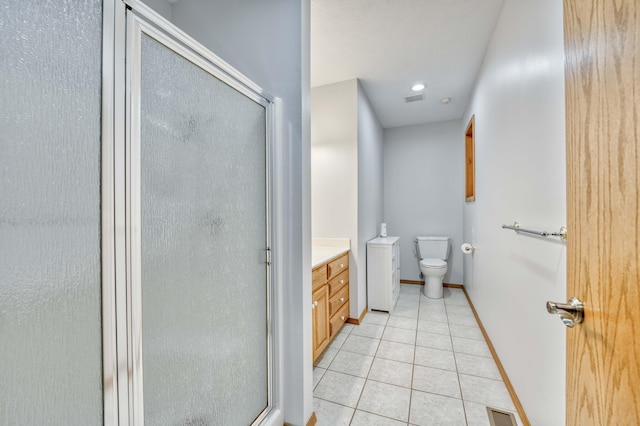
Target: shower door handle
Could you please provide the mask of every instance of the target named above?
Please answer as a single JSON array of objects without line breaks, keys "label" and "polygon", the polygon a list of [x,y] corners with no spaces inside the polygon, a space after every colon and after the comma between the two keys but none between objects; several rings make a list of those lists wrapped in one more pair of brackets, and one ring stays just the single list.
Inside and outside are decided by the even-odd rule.
[{"label": "shower door handle", "polygon": [[583,321],[584,313],[584,307],[582,302],[577,297],[571,297],[567,304],[548,301],[546,305],[548,313],[558,315],[563,323],[569,328],[573,328],[575,324],[579,324]]}]

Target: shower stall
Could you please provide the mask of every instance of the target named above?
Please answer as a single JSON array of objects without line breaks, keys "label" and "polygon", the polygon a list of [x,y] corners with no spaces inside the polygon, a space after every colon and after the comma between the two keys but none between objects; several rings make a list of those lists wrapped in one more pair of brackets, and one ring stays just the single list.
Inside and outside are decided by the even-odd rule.
[{"label": "shower stall", "polygon": [[271,265],[274,247],[272,170],[275,166],[277,100],[137,0],[5,0],[0,10],[0,172],[0,424],[231,425],[282,423],[280,404],[276,272]]}]

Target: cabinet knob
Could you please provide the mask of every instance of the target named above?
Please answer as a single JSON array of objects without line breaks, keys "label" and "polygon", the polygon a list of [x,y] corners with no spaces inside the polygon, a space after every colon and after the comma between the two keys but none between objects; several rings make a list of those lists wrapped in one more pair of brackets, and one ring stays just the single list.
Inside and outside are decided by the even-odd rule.
[{"label": "cabinet knob", "polygon": [[340,264],[339,266],[340,268],[344,268],[344,264]]},{"label": "cabinet knob", "polygon": [[343,322],[345,320],[345,316],[342,316],[340,317]]},{"label": "cabinet knob", "polygon": [[341,297],[340,300],[342,302],[344,302],[344,297]]},{"label": "cabinet knob", "polygon": [[341,279],[340,282],[342,284],[344,284],[345,280],[344,282],[344,279]]},{"label": "cabinet knob", "polygon": [[318,305],[318,301],[314,301],[313,305],[314,303],[314,306],[316,306]]}]

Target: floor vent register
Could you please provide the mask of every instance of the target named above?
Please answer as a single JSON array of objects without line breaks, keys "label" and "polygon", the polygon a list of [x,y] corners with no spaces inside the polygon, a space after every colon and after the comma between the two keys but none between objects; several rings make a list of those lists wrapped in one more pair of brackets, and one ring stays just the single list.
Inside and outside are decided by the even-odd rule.
[{"label": "floor vent register", "polygon": [[490,423],[491,426],[517,426],[517,422],[513,413],[507,412],[494,408],[487,406],[487,410]]}]

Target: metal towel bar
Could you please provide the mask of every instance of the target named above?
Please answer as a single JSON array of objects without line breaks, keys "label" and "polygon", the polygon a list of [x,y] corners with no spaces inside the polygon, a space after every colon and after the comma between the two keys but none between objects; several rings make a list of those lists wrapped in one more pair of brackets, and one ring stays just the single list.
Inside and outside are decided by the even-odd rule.
[{"label": "metal towel bar", "polygon": [[502,228],[507,229],[513,230],[519,233],[520,232],[536,235],[544,237],[549,237],[551,236],[560,238],[563,242],[567,242],[567,231],[566,227],[561,227],[559,232],[538,231],[521,228],[519,222],[515,221],[513,225],[503,225]]}]

